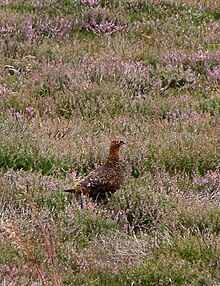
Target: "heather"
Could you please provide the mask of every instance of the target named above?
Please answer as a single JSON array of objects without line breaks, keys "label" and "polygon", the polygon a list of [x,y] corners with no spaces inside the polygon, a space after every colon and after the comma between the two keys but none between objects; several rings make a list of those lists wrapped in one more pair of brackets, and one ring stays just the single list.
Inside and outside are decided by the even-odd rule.
[{"label": "heather", "polygon": [[[0,243],[0,280],[2,285],[212,285],[220,284],[220,195],[220,51],[220,7],[217,1],[139,1],[67,0],[57,1],[18,0],[0,2],[0,130]],[[122,159],[129,165],[124,186],[107,202],[96,204],[85,197],[82,209],[77,198],[63,192],[90,171],[105,162],[110,140],[118,136],[128,143],[122,147]]]}]

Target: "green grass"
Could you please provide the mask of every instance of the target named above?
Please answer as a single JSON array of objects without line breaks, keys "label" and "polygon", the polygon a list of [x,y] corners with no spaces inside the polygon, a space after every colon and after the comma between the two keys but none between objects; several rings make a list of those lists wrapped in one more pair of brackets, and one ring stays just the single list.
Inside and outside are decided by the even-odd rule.
[{"label": "green grass", "polygon": [[[100,0],[98,4],[83,3],[79,1],[45,1],[41,7],[35,0],[23,1],[2,1],[0,15],[0,63],[3,67],[0,71],[0,184],[1,188],[0,205],[0,284],[5,285],[99,285],[202,286],[219,285],[220,229],[219,195],[220,183],[220,155],[219,48],[219,12],[217,0],[210,4],[208,0],[192,1],[106,1]],[[110,199],[98,204],[64,192],[92,170],[105,162],[110,142],[113,137],[120,137],[126,142],[121,151],[127,175],[124,184]]]}]

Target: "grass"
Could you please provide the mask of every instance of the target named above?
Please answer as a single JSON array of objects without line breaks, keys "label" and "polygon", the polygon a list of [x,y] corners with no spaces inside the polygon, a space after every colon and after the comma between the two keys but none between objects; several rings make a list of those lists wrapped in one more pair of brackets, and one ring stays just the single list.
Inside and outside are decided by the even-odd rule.
[{"label": "grass", "polygon": [[[219,269],[220,245],[219,235],[220,231],[219,193],[220,187],[220,153],[219,38],[219,6],[217,1],[92,1],[62,1],[58,2],[29,0],[25,1],[2,1],[0,16],[0,63],[3,67],[0,71],[0,183],[1,187],[0,206],[0,280],[3,285],[162,285],[218,285],[220,281]],[[128,143],[122,148],[122,156],[128,169],[128,175],[123,186],[108,202],[97,205],[85,197],[83,210],[78,199],[62,191],[72,187],[74,182],[105,162],[110,140],[116,135]]]}]

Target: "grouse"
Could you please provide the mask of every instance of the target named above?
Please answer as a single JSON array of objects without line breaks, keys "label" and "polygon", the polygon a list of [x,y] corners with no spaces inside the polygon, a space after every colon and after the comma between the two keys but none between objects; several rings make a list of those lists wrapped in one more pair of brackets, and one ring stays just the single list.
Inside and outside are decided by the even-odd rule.
[{"label": "grouse", "polygon": [[119,152],[120,146],[126,143],[116,138],[111,142],[109,154],[106,163],[102,166],[93,171],[87,176],[77,183],[73,188],[69,190],[64,190],[67,192],[73,192],[77,194],[83,194],[95,200],[100,200],[112,195],[120,188],[123,183],[124,177],[124,170],[123,165],[119,157]]}]

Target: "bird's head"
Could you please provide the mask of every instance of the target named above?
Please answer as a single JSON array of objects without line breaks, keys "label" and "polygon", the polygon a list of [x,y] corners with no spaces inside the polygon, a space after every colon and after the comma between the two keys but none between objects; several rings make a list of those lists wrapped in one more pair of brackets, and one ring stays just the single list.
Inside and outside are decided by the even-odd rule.
[{"label": "bird's head", "polygon": [[116,138],[112,140],[111,144],[111,148],[118,148],[126,143],[124,142],[118,138]]},{"label": "bird's head", "polygon": [[113,139],[115,140],[112,140],[110,147],[109,157],[108,160],[110,162],[114,162],[119,161],[119,150],[120,146],[121,146],[126,143],[121,140],[117,138]]}]

